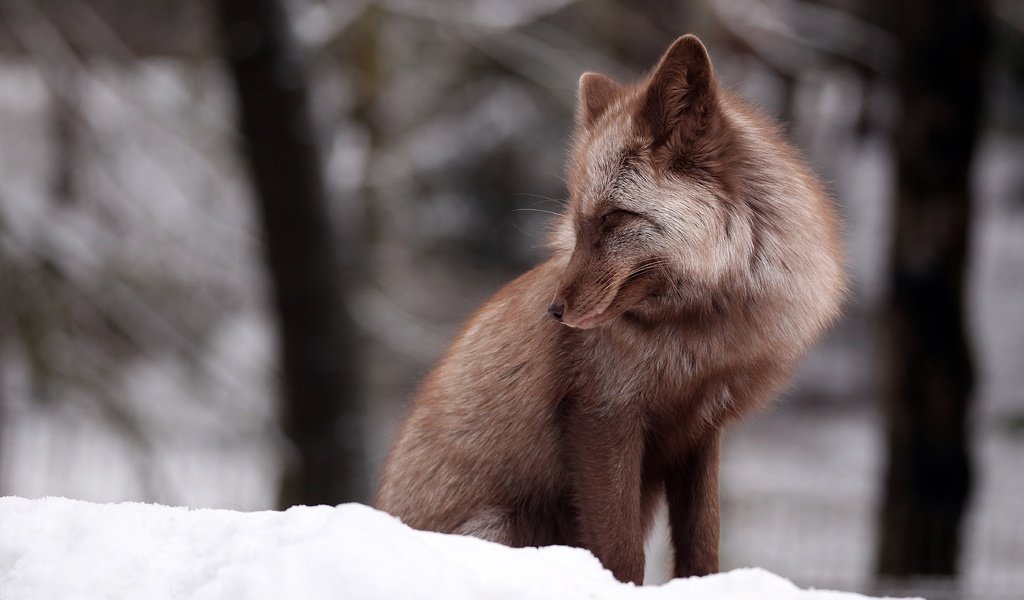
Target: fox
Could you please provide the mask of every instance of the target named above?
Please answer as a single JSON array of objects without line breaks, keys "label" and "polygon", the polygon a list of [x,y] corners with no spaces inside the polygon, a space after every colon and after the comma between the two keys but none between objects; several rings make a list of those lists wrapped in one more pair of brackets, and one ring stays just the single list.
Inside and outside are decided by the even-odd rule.
[{"label": "fox", "polygon": [[767,405],[785,387],[802,356],[839,316],[846,289],[839,216],[830,196],[774,122],[717,82],[707,49],[694,34],[677,38],[649,73],[629,85],[590,71],[579,78],[575,129],[569,151],[566,207],[550,226],[548,259],[502,288],[470,317],[433,370],[425,378],[384,465],[375,505],[413,528],[473,536],[514,547],[564,545],[589,549],[619,581],[643,584],[645,539],[658,501],[667,503],[674,577],[717,573],[720,529],[718,472],[723,430],[745,414]]}]

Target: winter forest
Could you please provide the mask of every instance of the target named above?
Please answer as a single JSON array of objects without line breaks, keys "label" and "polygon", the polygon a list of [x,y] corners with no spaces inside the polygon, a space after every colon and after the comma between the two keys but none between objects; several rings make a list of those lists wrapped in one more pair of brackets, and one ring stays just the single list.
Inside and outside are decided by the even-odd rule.
[{"label": "winter forest", "polygon": [[852,288],[840,321],[804,360],[793,384],[774,405],[727,430],[721,462],[722,568],[761,567],[807,587],[955,600],[1017,599],[1024,588],[1024,99],[1024,4],[1015,0],[222,0],[0,0],[0,496],[47,497],[250,511],[371,501],[384,459],[419,384],[466,318],[500,286],[544,259],[547,227],[566,199],[565,163],[581,73],[594,70],[627,82],[641,75],[679,35],[695,32],[708,47],[719,80],[773,116],[829,187],[844,220],[845,261]]}]

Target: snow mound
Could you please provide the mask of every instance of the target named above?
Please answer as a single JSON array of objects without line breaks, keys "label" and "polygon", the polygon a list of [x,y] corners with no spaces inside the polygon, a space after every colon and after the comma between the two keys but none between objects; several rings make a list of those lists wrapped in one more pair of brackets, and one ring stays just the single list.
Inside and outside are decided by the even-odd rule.
[{"label": "snow mound", "polygon": [[404,599],[615,599],[790,600],[852,600],[863,596],[836,592],[803,591],[785,579],[759,569],[745,569],[702,578],[678,579],[658,587],[637,587],[617,582],[588,551],[565,547],[513,549],[472,538],[417,531],[386,514],[358,504],[293,508],[283,512],[239,512],[224,510],[195,510],[144,504],[96,504],[59,498],[34,500],[11,497],[0,499],[0,599],[13,600],[108,598],[185,599]]}]

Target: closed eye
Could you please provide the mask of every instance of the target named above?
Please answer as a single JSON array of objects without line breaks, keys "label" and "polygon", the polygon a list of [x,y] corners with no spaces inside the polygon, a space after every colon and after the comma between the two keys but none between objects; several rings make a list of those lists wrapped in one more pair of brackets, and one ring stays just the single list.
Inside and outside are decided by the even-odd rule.
[{"label": "closed eye", "polygon": [[604,213],[600,218],[602,224],[615,224],[624,219],[632,217],[640,217],[643,215],[624,209],[615,209]]},{"label": "closed eye", "polygon": [[663,231],[659,223],[646,214],[624,209],[613,209],[604,213],[599,217],[600,223],[599,228],[602,235],[614,233],[619,230],[619,226],[627,223],[632,224],[641,225],[659,232]]}]

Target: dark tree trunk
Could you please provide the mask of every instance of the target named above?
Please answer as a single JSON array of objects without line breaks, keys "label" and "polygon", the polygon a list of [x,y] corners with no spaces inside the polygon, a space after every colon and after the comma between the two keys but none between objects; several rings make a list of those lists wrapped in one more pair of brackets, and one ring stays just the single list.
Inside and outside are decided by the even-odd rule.
[{"label": "dark tree trunk", "polygon": [[279,0],[217,0],[219,23],[228,63],[237,92],[241,129],[259,206],[274,303],[278,314],[283,366],[283,429],[292,446],[280,492],[280,505],[327,504],[367,499],[361,407],[358,394],[354,329],[345,307],[342,287],[347,273],[341,273],[328,213],[326,193],[317,142],[309,110],[305,74],[293,47],[285,12]]},{"label": "dark tree trunk", "polygon": [[961,525],[972,483],[968,428],[969,409],[974,375],[964,319],[964,282],[970,220],[969,170],[981,123],[983,77],[989,34],[984,3],[972,0],[943,1],[903,0],[899,5],[898,34],[904,45],[904,66],[898,82],[903,111],[896,138],[898,191],[890,279],[892,299],[887,324],[892,355],[887,415],[888,470],[886,474],[877,569],[881,576],[955,575],[961,542]]},{"label": "dark tree trunk", "polygon": [[53,197],[59,205],[66,206],[75,203],[77,193],[74,177],[77,160],[77,105],[79,94],[79,80],[76,63],[52,66],[53,76],[51,85],[61,88],[53,91],[51,99],[50,115],[51,134],[54,148],[53,171],[51,189]]}]

